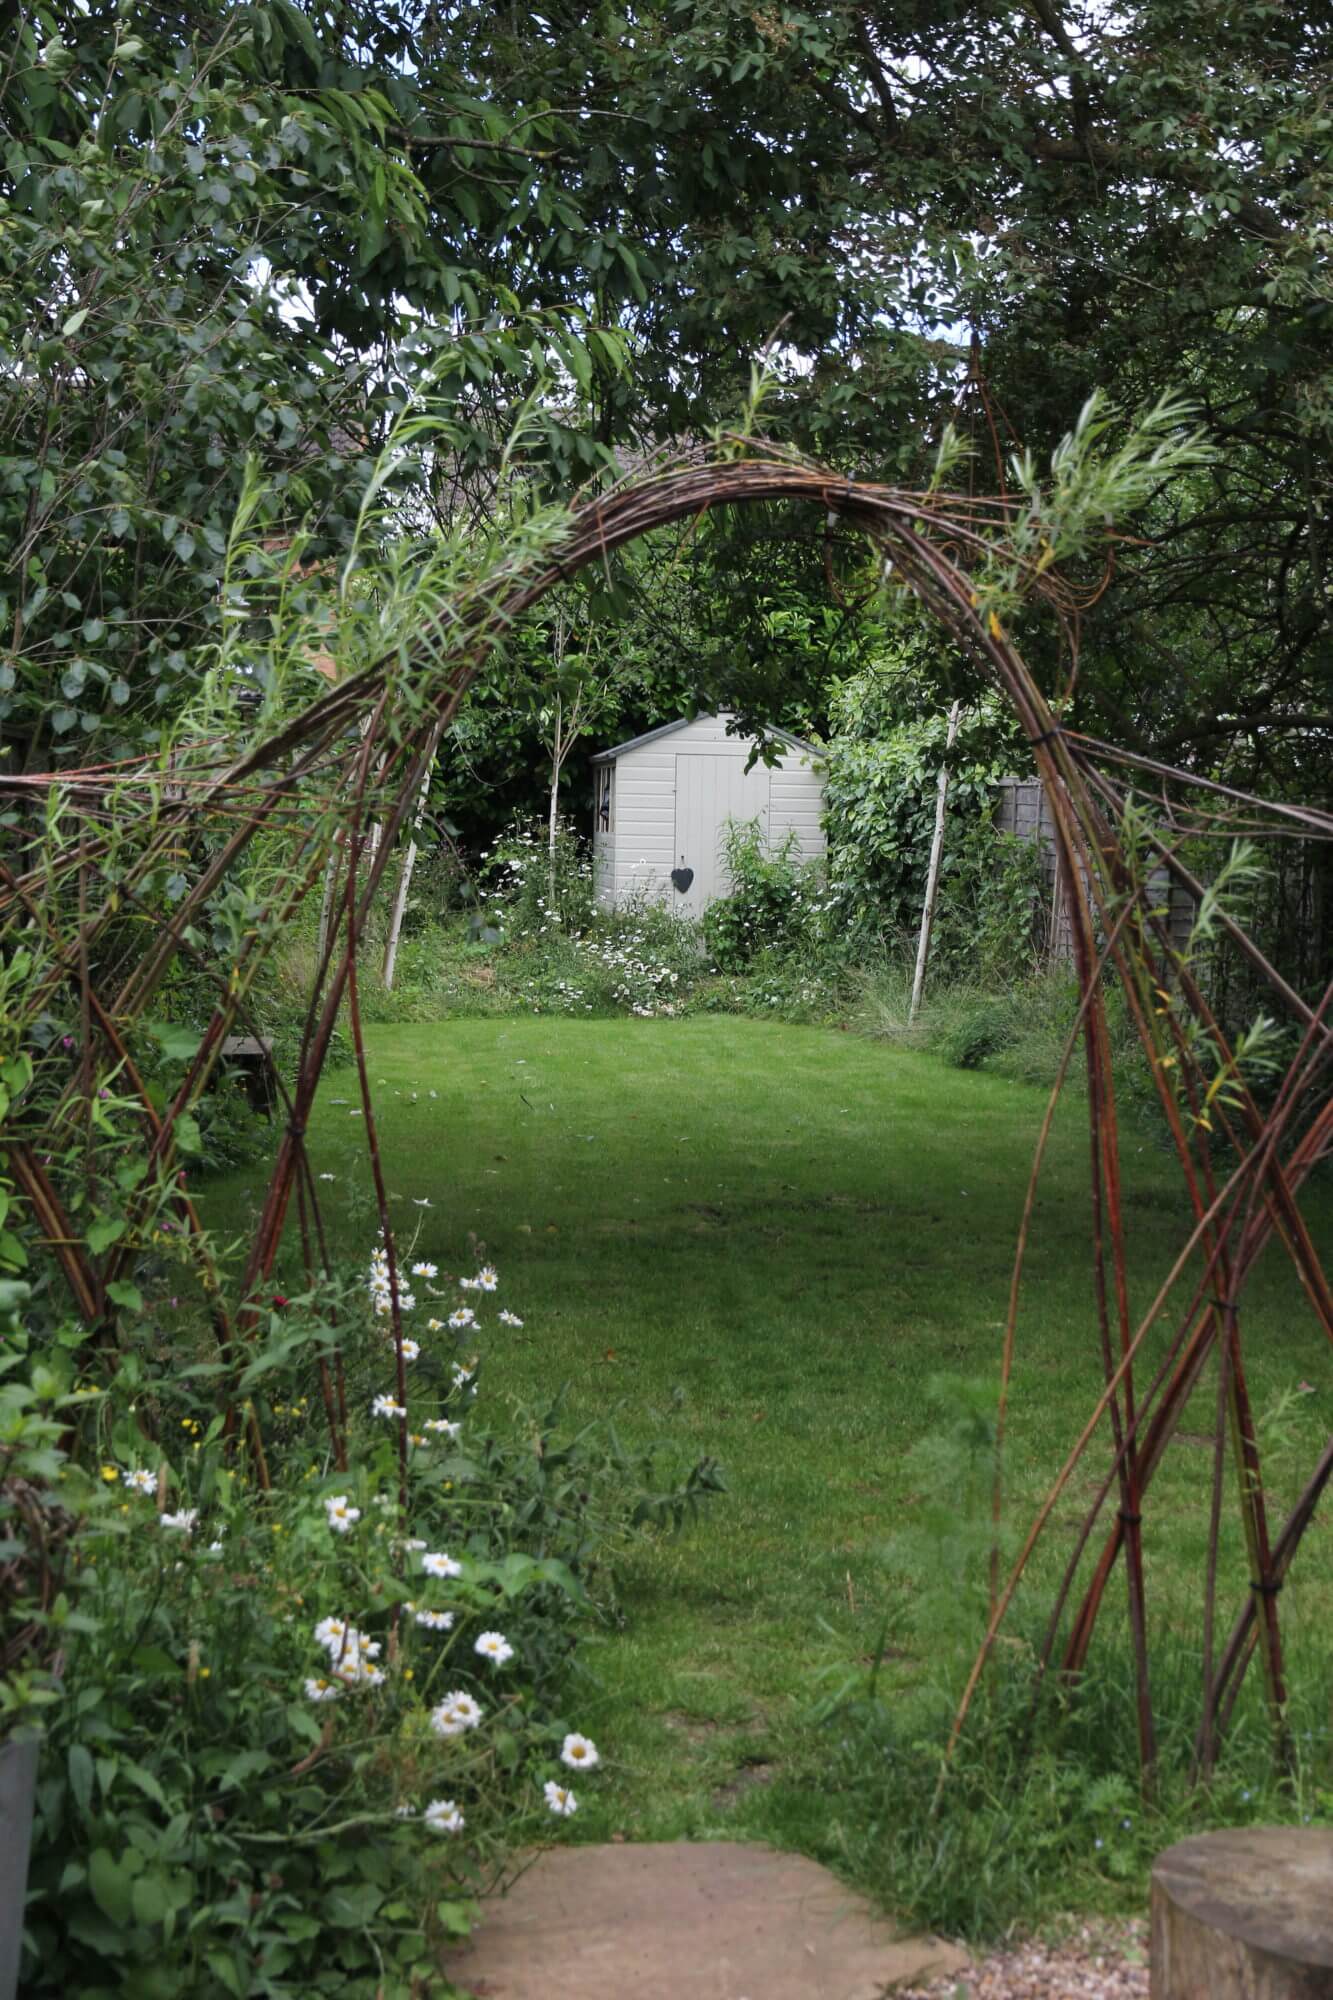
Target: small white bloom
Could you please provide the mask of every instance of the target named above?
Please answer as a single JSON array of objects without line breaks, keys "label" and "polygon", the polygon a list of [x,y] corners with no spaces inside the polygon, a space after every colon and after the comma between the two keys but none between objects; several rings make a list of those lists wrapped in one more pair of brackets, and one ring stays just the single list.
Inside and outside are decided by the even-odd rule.
[{"label": "small white bloom", "polygon": [[483,1632],[476,1640],[474,1650],[497,1666],[505,1665],[514,1656],[514,1649],[501,1633],[495,1632]]},{"label": "small white bloom", "polygon": [[438,1834],[450,1834],[460,1832],[465,1824],[464,1816],[453,1800],[434,1800],[429,1803],[422,1816],[430,1830]]},{"label": "small white bloom", "polygon": [[317,1643],[329,1650],[340,1651],[349,1632],[347,1622],[330,1616],[319,1622],[314,1631],[314,1637]]},{"label": "small white bloom", "polygon": [[413,1198],[413,1204],[425,1208],[429,1208],[433,1205],[428,1198]]},{"label": "small white bloom", "polygon": [[460,1289],[467,1291],[474,1291],[480,1289],[477,1280],[469,1278],[464,1278],[460,1277],[457,1282]]},{"label": "small white bloom", "polygon": [[409,1820],[416,1817],[415,1808],[407,1804],[400,1804],[395,1809],[395,1818]]},{"label": "small white bloom", "polygon": [[426,1549],[428,1545],[424,1539],[418,1538],[408,1538],[403,1545],[408,1552],[418,1552]]},{"label": "small white bloom", "polygon": [[475,1373],[475,1367],[467,1367],[457,1363],[452,1370],[452,1379],[455,1388],[461,1389],[471,1382]]},{"label": "small white bloom", "polygon": [[599,1753],[591,1740],[576,1732],[565,1734],[560,1754],[562,1762],[572,1769],[592,1769],[600,1762]]},{"label": "small white bloom", "polygon": [[424,1573],[430,1576],[442,1579],[456,1578],[462,1575],[461,1565],[447,1554],[440,1552],[430,1552],[422,1555],[422,1568]]},{"label": "small white bloom", "polygon": [[427,1320],[427,1331],[436,1332],[443,1330],[444,1322],[433,1317]]},{"label": "small white bloom", "polygon": [[425,1420],[425,1429],[448,1437],[452,1441],[458,1437],[462,1428],[461,1423],[440,1418]]},{"label": "small white bloom", "polygon": [[336,1496],[325,1500],[328,1525],[335,1533],[346,1534],[361,1517],[361,1509],[350,1506],[346,1496]]},{"label": "small white bloom", "polygon": [[454,1623],[454,1613],[414,1608],[413,1615],[416,1624],[426,1629],[445,1631],[451,1629]]},{"label": "small white bloom", "polygon": [[475,1313],[471,1308],[460,1307],[449,1316],[448,1325],[456,1330],[461,1330],[475,1325]]},{"label": "small white bloom", "polygon": [[335,1682],[319,1676],[305,1679],[304,1690],[307,1698],[313,1702],[322,1703],[337,1699],[342,1694],[342,1687]]},{"label": "small white bloom", "polygon": [[507,1309],[502,1309],[498,1314],[498,1319],[501,1323],[514,1328],[520,1328],[524,1325],[521,1318]]},{"label": "small white bloom", "polygon": [[464,1691],[455,1691],[447,1696],[431,1713],[431,1725],[436,1734],[448,1738],[455,1737],[479,1726],[483,1713],[479,1704]]},{"label": "small white bloom", "polygon": [[214,1541],[210,1544],[207,1552],[210,1554],[220,1554],[223,1549],[223,1542],[219,1539]]},{"label": "small white bloom", "polygon": [[155,1492],[157,1483],[155,1475],[143,1468],[137,1468],[122,1475],[124,1484],[137,1493],[146,1494]]},{"label": "small white bloom", "polygon": [[374,1399],[372,1405],[372,1414],[380,1417],[401,1418],[406,1416],[406,1409],[397,1403],[390,1394],[379,1394]]},{"label": "small white bloom", "polygon": [[318,1177],[322,1181],[331,1182],[335,1180],[336,1176],[331,1172],[321,1172]]},{"label": "small white bloom", "polygon": [[494,1292],[498,1286],[498,1274],[494,1266],[486,1265],[478,1272],[475,1282],[477,1287],[481,1290],[488,1293]]},{"label": "small white bloom", "polygon": [[561,1817],[570,1817],[577,1811],[577,1799],[572,1791],[553,1780],[545,1783],[543,1790],[546,1803],[552,1814]]},{"label": "small white bloom", "polygon": [[173,1513],[160,1513],[160,1523],[163,1528],[181,1531],[187,1533],[191,1532],[198,1518],[198,1509],[191,1509]]},{"label": "small white bloom", "polygon": [[420,1352],[419,1343],[405,1336],[401,1343],[402,1352],[405,1360],[410,1362],[416,1359]]},{"label": "small white bloom", "polygon": [[437,1267],[434,1263],[426,1261],[420,1261],[412,1264],[411,1271],[413,1276],[434,1279],[438,1274]]}]

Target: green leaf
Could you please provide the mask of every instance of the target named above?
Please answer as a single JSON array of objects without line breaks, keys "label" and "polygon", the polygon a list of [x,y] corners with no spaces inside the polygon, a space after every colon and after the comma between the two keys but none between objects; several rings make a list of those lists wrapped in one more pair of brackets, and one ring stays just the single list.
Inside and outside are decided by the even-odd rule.
[{"label": "green leaf", "polygon": [[205,1952],[205,1961],[214,1978],[237,2000],[245,2000],[248,1984],[231,1954],[221,1949],[212,1949]]},{"label": "green leaf", "polygon": [[132,1918],[131,1877],[107,1849],[99,1847],[93,1850],[89,1860],[89,1887],[96,1903],[106,1917],[116,1925],[125,1926]]},{"label": "green leaf", "polygon": [[0,1265],[12,1269],[21,1269],[26,1268],[28,1261],[27,1251],[18,1237],[8,1230],[0,1229]]},{"label": "green leaf", "polygon": [[126,1280],[115,1280],[106,1286],[107,1296],[115,1303],[135,1312],[144,1310],[144,1299],[137,1286]]},{"label": "green leaf", "polygon": [[147,1021],[143,1024],[146,1031],[157,1044],[167,1061],[176,1064],[186,1064],[192,1060],[199,1048],[200,1032],[196,1029],[165,1022]]},{"label": "green leaf", "polygon": [[154,1927],[162,1924],[172,1908],[169,1879],[156,1873],[142,1875],[133,1883],[130,1894],[131,1906],[135,1920],[143,1925]]},{"label": "green leaf", "polygon": [[266,1752],[246,1749],[239,1752],[227,1766],[221,1778],[219,1789],[224,1792],[239,1786],[251,1777],[271,1769],[272,1760]]},{"label": "green leaf", "polygon": [[86,1240],[93,1255],[100,1255],[123,1235],[128,1225],[125,1216],[99,1216],[86,1230]]},{"label": "green leaf", "polygon": [[197,1119],[192,1114],[184,1113],[177,1117],[172,1128],[177,1148],[181,1153],[191,1156],[197,1156],[203,1152],[203,1140]]},{"label": "green leaf", "polygon": [[92,1794],[93,1780],[93,1759],[85,1745],[76,1743],[69,1750],[67,1764],[71,1792],[81,1812],[87,1814]]},{"label": "green leaf", "polygon": [[341,1885],[328,1893],[322,1901],[321,1908],[326,1920],[336,1928],[362,1928],[371,1922],[384,1899],[382,1890],[373,1883],[363,1883],[355,1885]]},{"label": "green leaf", "polygon": [[87,318],[90,308],[86,306],[78,309],[66,318],[61,328],[62,337],[69,337],[76,334]]}]

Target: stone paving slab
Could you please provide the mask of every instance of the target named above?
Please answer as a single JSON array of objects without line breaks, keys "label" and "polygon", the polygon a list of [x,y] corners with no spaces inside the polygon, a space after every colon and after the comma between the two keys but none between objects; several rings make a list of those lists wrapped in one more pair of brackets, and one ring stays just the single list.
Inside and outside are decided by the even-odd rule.
[{"label": "stone paving slab", "polygon": [[444,1959],[446,1975],[475,2000],[887,2000],[898,1987],[964,1968],[966,1954],[934,1938],[910,1938],[815,1862],[750,1843],[618,1843],[554,1849],[542,1855],[505,1896],[486,1903],[482,1925],[470,1941]]}]

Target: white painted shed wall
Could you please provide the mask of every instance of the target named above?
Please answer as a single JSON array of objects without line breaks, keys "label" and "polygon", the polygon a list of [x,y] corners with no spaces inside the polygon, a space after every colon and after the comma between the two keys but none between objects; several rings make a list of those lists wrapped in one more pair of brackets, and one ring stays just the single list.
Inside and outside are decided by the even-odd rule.
[{"label": "white painted shed wall", "polygon": [[[744,772],[754,739],[727,735],[727,714],[701,717],[622,754],[614,760],[613,826],[609,833],[594,829],[594,877],[598,899],[609,908],[640,892],[667,901],[696,918],[707,900],[729,887],[719,849],[727,817],[762,819],[772,845],[793,831],[802,857],[813,858],[826,850],[822,826],[823,782],[807,753],[787,750],[777,766]],[[674,890],[669,879],[683,854],[696,879],[684,897]],[[718,765],[710,784],[709,763]]]}]

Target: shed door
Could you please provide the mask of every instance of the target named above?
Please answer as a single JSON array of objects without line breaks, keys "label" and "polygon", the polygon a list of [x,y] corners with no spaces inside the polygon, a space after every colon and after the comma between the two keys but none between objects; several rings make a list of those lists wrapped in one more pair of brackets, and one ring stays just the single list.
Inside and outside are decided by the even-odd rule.
[{"label": "shed door", "polygon": [[697,919],[708,902],[727,892],[730,886],[722,850],[727,820],[758,819],[767,840],[770,796],[770,771],[762,763],[746,774],[743,755],[679,753],[676,758],[674,869],[693,869],[693,880],[685,893],[672,892],[671,900],[682,913]]}]

